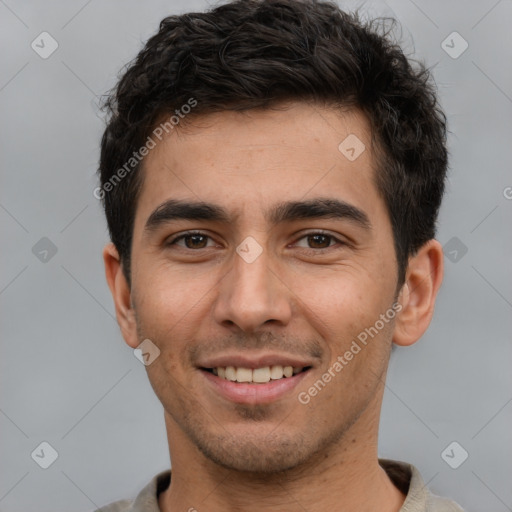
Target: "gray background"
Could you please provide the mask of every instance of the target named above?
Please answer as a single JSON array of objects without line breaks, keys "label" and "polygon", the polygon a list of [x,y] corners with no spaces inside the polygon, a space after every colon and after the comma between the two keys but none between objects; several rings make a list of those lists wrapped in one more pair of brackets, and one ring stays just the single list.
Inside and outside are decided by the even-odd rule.
[{"label": "gray background", "polygon": [[[28,1],[0,0],[1,73],[0,77],[1,157],[0,219],[2,247],[0,265],[1,394],[0,413],[1,444],[0,511],[5,512],[87,511],[114,500],[134,496],[156,473],[170,466],[162,409],[149,384],[145,369],[123,342],[115,319],[112,300],[104,279],[101,251],[108,238],[99,202],[93,197],[99,142],[103,126],[96,99],[114,85],[118,70],[132,59],[165,15],[205,8],[204,1]],[[512,419],[511,325],[512,293],[510,216],[512,211],[511,139],[512,134],[511,1],[432,1],[393,0],[368,4],[369,13],[395,15],[403,25],[407,48],[433,67],[442,103],[449,118],[451,167],[447,192],[440,218],[438,238],[452,253],[445,258],[446,273],[432,325],[423,339],[411,348],[398,348],[392,357],[381,422],[380,455],[415,463],[434,492],[453,497],[469,511],[512,511],[512,444],[510,435]],[[48,59],[42,59],[30,46],[43,30],[49,32],[60,46]],[[456,59],[447,54],[440,43],[455,30],[470,44],[467,50]],[[58,459],[47,469],[42,469],[30,455],[45,440],[58,452]],[[461,466],[453,470],[440,455],[453,440],[470,454]],[[454,51],[460,49],[460,40],[448,40]],[[451,459],[461,458],[461,449],[456,447]],[[44,236],[51,240],[58,252],[52,252]]]}]

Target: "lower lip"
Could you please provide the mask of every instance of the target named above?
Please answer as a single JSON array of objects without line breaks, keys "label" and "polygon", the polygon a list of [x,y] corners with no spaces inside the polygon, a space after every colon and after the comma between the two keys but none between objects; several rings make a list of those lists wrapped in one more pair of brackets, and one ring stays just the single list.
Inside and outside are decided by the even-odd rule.
[{"label": "lower lip", "polygon": [[231,401],[243,404],[261,404],[270,403],[283,397],[294,389],[299,384],[309,371],[309,370],[304,371],[290,377],[286,377],[267,383],[251,384],[253,383],[238,383],[221,378],[205,370],[200,370],[206,379],[218,394]]}]

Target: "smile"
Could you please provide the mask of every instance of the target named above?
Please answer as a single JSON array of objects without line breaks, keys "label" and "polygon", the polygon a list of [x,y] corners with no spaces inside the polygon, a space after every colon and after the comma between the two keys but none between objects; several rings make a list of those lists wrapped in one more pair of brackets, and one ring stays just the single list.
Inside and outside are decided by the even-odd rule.
[{"label": "smile", "polygon": [[203,374],[216,393],[231,401],[238,403],[254,404],[259,403],[269,403],[282,397],[293,389],[307,374],[311,367],[298,367],[274,365],[250,369],[251,368],[229,366],[225,367],[201,368]]},{"label": "smile", "polygon": [[221,378],[232,382],[245,383],[254,383],[261,384],[290,377],[310,368],[275,365],[276,366],[266,366],[254,369],[230,366],[224,367],[218,367],[204,370],[210,371],[215,375]]}]

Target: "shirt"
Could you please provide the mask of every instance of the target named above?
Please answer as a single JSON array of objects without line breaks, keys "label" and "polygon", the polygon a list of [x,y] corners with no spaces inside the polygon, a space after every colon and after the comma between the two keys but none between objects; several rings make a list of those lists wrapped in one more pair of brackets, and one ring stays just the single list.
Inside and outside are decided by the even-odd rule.
[{"label": "shirt", "polygon": [[[406,498],[399,512],[465,512],[462,508],[452,500],[435,495],[427,489],[419,472],[413,465],[402,462],[385,459],[379,459],[379,463],[386,472],[397,488],[405,494]],[[170,486],[171,470],[166,470],[156,475],[140,492],[134,499],[127,499],[116,501],[93,512],[161,512],[158,503],[158,495]]]}]

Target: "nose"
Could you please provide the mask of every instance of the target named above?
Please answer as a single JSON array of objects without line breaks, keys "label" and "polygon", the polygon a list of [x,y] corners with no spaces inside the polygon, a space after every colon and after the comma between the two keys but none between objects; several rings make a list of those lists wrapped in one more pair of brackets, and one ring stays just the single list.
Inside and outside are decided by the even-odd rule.
[{"label": "nose", "polygon": [[214,313],[215,320],[220,324],[230,327],[236,326],[245,332],[255,332],[271,323],[275,323],[282,326],[287,325],[290,320],[292,312],[292,292],[276,271],[271,268],[271,263],[268,251],[264,250],[252,263],[247,261],[236,252],[231,270],[224,276],[219,284],[219,292],[215,306]]}]

